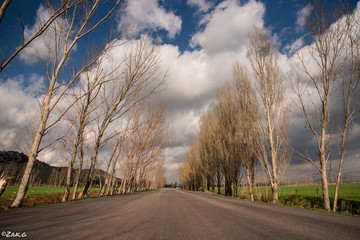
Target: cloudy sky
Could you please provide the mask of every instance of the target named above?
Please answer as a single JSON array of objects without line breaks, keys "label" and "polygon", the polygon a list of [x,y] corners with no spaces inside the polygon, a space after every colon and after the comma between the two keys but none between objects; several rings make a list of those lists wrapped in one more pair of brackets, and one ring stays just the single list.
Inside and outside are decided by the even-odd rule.
[{"label": "cloudy sky", "polygon": [[[304,18],[309,13],[310,5],[306,5],[303,0],[257,0],[228,0],[224,1],[208,0],[131,0],[117,18],[116,24],[118,31],[131,19],[135,24],[128,36],[137,36],[145,32],[153,32],[161,39],[161,63],[163,70],[169,72],[165,90],[155,97],[153,101],[165,101],[168,107],[167,120],[173,131],[173,140],[165,151],[168,182],[176,182],[179,165],[183,162],[188,148],[189,142],[197,136],[199,115],[210,108],[216,97],[217,92],[232,75],[232,64],[236,59],[247,66],[246,50],[248,43],[248,36],[254,26],[264,29],[276,40],[280,52],[279,65],[286,74],[293,70],[293,54],[304,46],[303,40],[305,35]],[[34,48],[41,52],[41,46],[34,46],[23,51],[16,60],[0,73],[0,150],[17,150],[25,134],[22,127],[38,114],[37,104],[33,92],[42,87],[40,83],[43,78],[43,70],[34,59]],[[33,25],[41,19],[46,18],[45,6],[39,1],[32,1],[15,1],[13,2],[0,25],[1,34],[18,22],[17,12],[21,13],[25,28],[25,36],[33,31]],[[359,178],[360,166],[360,128],[357,120],[353,125],[344,170],[346,177],[353,175]],[[292,116],[291,135],[291,143],[294,148],[313,150],[312,139],[304,128],[304,123]],[[316,176],[316,170],[307,163],[294,159],[288,170],[288,176]],[[0,39],[1,46],[18,45],[19,32],[11,31],[8,35]],[[53,151],[39,156],[40,160],[56,165],[62,164],[57,153]],[[354,10],[359,4],[354,0],[349,2]]]}]

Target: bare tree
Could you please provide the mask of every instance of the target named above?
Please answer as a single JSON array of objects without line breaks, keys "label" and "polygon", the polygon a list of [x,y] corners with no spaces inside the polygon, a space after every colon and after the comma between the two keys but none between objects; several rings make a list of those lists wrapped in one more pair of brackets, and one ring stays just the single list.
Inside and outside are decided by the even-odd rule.
[{"label": "bare tree", "polygon": [[1,5],[0,12],[0,24],[6,11],[8,7],[11,2],[11,0],[4,0],[3,4]]},{"label": "bare tree", "polygon": [[[259,143],[260,128],[258,122],[258,111],[257,100],[246,71],[238,63],[234,65],[234,78],[231,84],[227,83],[224,87],[218,94],[217,100],[214,106],[213,113],[209,111],[202,114],[199,123],[200,128],[198,141],[194,141],[191,145],[184,164],[181,169],[179,180],[185,188],[196,190],[203,182],[208,190],[216,177],[218,188],[218,193],[220,193],[220,187],[223,177],[225,181],[225,195],[230,195],[237,196],[237,191],[241,176],[241,167],[244,166],[248,177],[249,190],[252,200],[253,196],[252,190],[255,179],[255,172],[257,160],[259,157]],[[201,177],[197,176],[201,173]]]},{"label": "bare tree", "polygon": [[145,100],[157,91],[163,84],[166,78],[166,73],[162,73],[159,68],[159,57],[158,46],[151,43],[149,37],[144,36],[133,44],[131,42],[120,63],[113,63],[113,70],[112,80],[108,82],[106,86],[100,94],[104,101],[102,105],[102,117],[98,123],[94,146],[91,157],[91,161],[90,170],[86,176],[85,185],[78,198],[84,197],[93,179],[94,169],[97,162],[97,157],[102,146],[109,140],[116,136],[116,132],[107,136],[104,135],[109,126],[115,121],[119,119],[126,114],[129,110]]},{"label": "bare tree", "polygon": [[130,124],[133,116],[134,111],[131,109],[129,114],[128,115],[125,125],[125,127],[118,130],[119,132],[116,138],[116,142],[112,150],[112,152],[107,165],[107,169],[106,171],[107,175],[103,187],[100,189],[99,194],[100,196],[104,195],[108,195],[109,192],[113,187],[115,183],[115,179],[116,165],[118,164],[122,149],[122,145],[124,141],[130,134],[131,128]]},{"label": "bare tree", "polygon": [[[72,150],[71,158],[69,162],[65,186],[66,186],[64,194],[62,200],[63,202],[68,200],[70,193],[71,182],[71,178],[73,167],[78,156],[79,147],[84,139],[84,134],[86,126],[92,121],[89,116],[93,111],[97,109],[97,106],[92,106],[96,99],[101,89],[101,86],[106,83],[101,81],[107,77],[102,75],[101,65],[99,62],[101,62],[102,58],[100,58],[99,61],[95,68],[91,71],[84,73],[84,83],[80,83],[77,88],[73,88],[73,93],[70,97],[70,102],[76,101],[73,107],[75,116],[69,116],[69,122],[76,132],[75,137],[72,142],[73,143]],[[79,166],[79,171],[81,171],[81,167]]]},{"label": "bare tree", "polygon": [[239,127],[239,133],[241,137],[238,144],[244,145],[242,151],[240,152],[243,166],[246,174],[250,200],[254,201],[253,187],[255,184],[255,179],[256,167],[258,160],[260,157],[260,151],[258,138],[262,135],[260,134],[259,117],[258,119],[259,112],[258,101],[250,80],[249,72],[238,62],[236,62],[233,67],[233,79],[232,83],[234,91],[236,91],[237,100],[236,103],[240,110],[238,123]]},{"label": "bare tree", "polygon": [[340,83],[342,87],[343,117],[341,131],[340,155],[339,160],[339,164],[334,195],[333,211],[336,212],[337,208],[338,193],[341,180],[342,171],[349,126],[353,121],[356,116],[356,105],[359,100],[359,96],[360,60],[360,47],[358,35],[360,25],[359,24],[359,16],[351,13],[347,4],[343,3],[342,8],[335,8],[336,13],[338,18],[342,17],[340,21],[344,28],[345,34],[344,48],[345,53],[342,54],[344,63],[344,67],[341,72]]},{"label": "bare tree", "polygon": [[74,190],[73,194],[72,199],[76,199],[77,192],[78,186],[79,188],[80,179],[83,167],[85,151],[86,147],[84,137],[84,135],[82,135],[80,141],[79,151],[78,152],[79,164],[76,171],[74,181]]},{"label": "bare tree", "polygon": [[6,187],[8,183],[9,178],[7,177],[6,176],[3,171],[0,176],[0,197],[6,189]]},{"label": "bare tree", "polygon": [[[43,138],[49,130],[57,124],[71,107],[71,105],[50,123],[48,122],[50,114],[61,100],[67,91],[84,71],[88,70],[97,60],[102,55],[106,53],[117,41],[113,41],[109,43],[105,43],[92,58],[84,63],[79,70],[72,74],[68,80],[64,82],[60,76],[64,66],[68,61],[70,54],[79,40],[90,34],[93,30],[106,21],[121,7],[120,0],[114,2],[111,9],[105,12],[100,12],[101,0],[97,0],[91,3],[81,1],[81,5],[75,5],[73,10],[66,12],[66,15],[62,16],[61,20],[54,21],[50,24],[51,28],[52,39],[46,45],[48,52],[47,56],[40,56],[42,60],[45,64],[48,83],[44,85],[45,89],[44,94],[40,102],[41,116],[35,131],[30,149],[30,153],[27,165],[19,187],[17,195],[11,207],[19,207],[24,199],[27,189],[31,172],[38,153],[43,149],[52,144],[40,147]],[[50,16],[53,16],[58,10],[49,5]],[[121,37],[120,34],[115,40]]]},{"label": "bare tree", "polygon": [[[118,138],[116,139],[116,143],[113,148],[108,162],[106,172],[104,184],[101,185],[100,188],[98,195],[99,196],[107,195],[110,189],[111,182],[114,176],[113,174],[110,174],[110,170],[112,173],[113,169],[115,172],[116,166],[116,164],[120,155],[121,149],[120,151],[121,145],[123,140],[121,135],[119,134]],[[111,167],[111,171],[110,169]]]},{"label": "bare tree", "polygon": [[279,175],[278,177],[279,168],[286,167],[290,159],[284,162],[280,161],[279,155],[287,149],[287,113],[287,108],[284,102],[284,90],[283,77],[278,66],[278,51],[274,42],[268,34],[262,30],[255,28],[250,36],[250,45],[248,51],[248,58],[250,62],[253,76],[255,80],[258,90],[258,94],[264,114],[260,114],[260,128],[262,133],[262,137],[259,142],[261,149],[261,156],[260,161],[270,183],[273,195],[272,201],[275,203],[278,202],[278,193]]},{"label": "bare tree", "polygon": [[200,130],[198,134],[200,147],[200,161],[203,174],[206,181],[206,188],[209,192],[210,186],[214,186],[215,174],[216,169],[217,165],[216,158],[216,152],[214,139],[213,134],[212,126],[213,122],[213,118],[212,113],[206,112],[201,115],[199,125]]},{"label": "bare tree", "polygon": [[[267,34],[256,28],[250,37],[250,46],[248,55],[259,94],[257,96],[250,80],[250,75],[243,66],[238,63],[234,64],[233,75],[233,81],[225,85],[223,89],[219,91],[216,103],[214,104],[213,113],[205,113],[201,116],[199,136],[199,140],[192,143],[180,172],[179,180],[186,188],[195,189],[199,188],[199,182],[205,180],[208,190],[209,184],[216,176],[218,183],[218,190],[223,177],[225,186],[225,195],[237,196],[238,185],[241,179],[241,168],[244,167],[247,177],[250,199],[254,201],[253,187],[255,180],[255,172],[258,159],[260,159],[272,187],[273,193],[273,202],[278,202],[278,185],[287,167],[291,157],[289,153],[287,131],[288,127],[287,106],[283,98],[283,79],[277,64],[278,52],[271,39]],[[265,115],[261,115],[260,107],[264,108]],[[198,170],[202,174],[202,178],[198,177]]]},{"label": "bare tree", "polygon": [[198,141],[192,141],[189,146],[189,150],[182,165],[179,170],[179,181],[180,185],[189,190],[195,191],[199,190],[202,184],[203,180],[203,176],[201,173],[201,169],[198,152],[199,154],[198,147],[199,145]]},{"label": "bare tree", "polygon": [[123,143],[123,150],[125,153],[125,163],[123,167],[125,169],[123,177],[123,185],[122,183],[123,192],[131,192],[144,189],[151,186],[147,184],[151,179],[152,173],[156,170],[156,166],[162,162],[162,152],[168,140],[168,127],[164,120],[165,106],[161,105],[154,109],[149,105],[139,105],[135,111],[133,119],[131,136]]},{"label": "bare tree", "polygon": [[[64,17],[68,11],[72,11],[72,9],[76,9],[77,5],[81,3],[81,0],[63,0],[59,1],[53,1],[47,5],[53,11],[51,11],[48,19],[40,24],[32,35],[27,38],[29,39],[24,39],[24,33],[23,34],[21,43],[16,49],[8,50],[7,53],[3,54],[1,58],[0,72],[25,48],[32,42],[50,28],[58,18]],[[2,5],[0,11],[0,23],[6,10],[11,2],[11,0],[5,0]],[[20,17],[21,24],[22,22]],[[23,31],[24,32],[24,28]]]},{"label": "bare tree", "polygon": [[163,163],[163,152],[165,147],[169,140],[170,134],[169,136],[168,126],[165,122],[164,113],[165,115],[166,107],[164,104],[161,104],[155,108],[150,105],[147,105],[144,118],[145,122],[139,131],[137,131],[139,139],[143,140],[141,145],[140,143],[140,151],[138,151],[141,155],[141,164],[139,165],[139,169],[138,180],[140,189],[145,189],[149,187],[149,186],[143,184],[150,181],[154,172],[156,169],[157,165]]},{"label": "bare tree", "polygon": [[239,109],[236,102],[237,101],[236,94],[228,82],[218,94],[217,100],[214,106],[214,111],[216,118],[215,130],[217,135],[216,147],[220,158],[221,165],[225,180],[225,195],[230,196],[230,195],[237,196],[237,191],[239,182],[241,167],[242,165],[240,157],[244,147],[241,143],[241,137],[239,133]]},{"label": "bare tree", "polygon": [[[217,193],[220,194],[220,190],[223,177],[222,160],[219,145],[220,140],[222,137],[216,124],[218,124],[218,120],[215,114],[210,111],[201,114],[199,125],[200,129],[198,136],[198,140],[194,141],[190,144],[189,151],[186,156],[186,160],[182,166],[179,175],[179,181],[182,187],[187,189],[196,190],[201,186],[203,186],[209,191],[211,186],[214,190],[216,182],[217,188]],[[228,184],[231,188],[231,179]]]},{"label": "bare tree", "polygon": [[297,52],[296,55],[299,69],[305,74],[306,78],[302,79],[299,77],[297,82],[293,89],[297,96],[298,100],[297,106],[300,108],[302,117],[306,121],[306,126],[315,138],[317,145],[317,150],[318,162],[313,159],[309,154],[302,156],[314,166],[321,174],[324,208],[330,212],[330,204],[328,187],[327,162],[330,153],[329,124],[331,120],[330,115],[330,102],[331,96],[333,96],[337,89],[337,81],[344,66],[343,56],[345,45],[344,39],[348,37],[343,24],[339,20],[341,16],[337,14],[335,8],[329,11],[320,1],[315,1],[311,14],[307,17],[306,22],[308,30],[313,42]]},{"label": "bare tree", "polygon": [[161,188],[165,186],[167,180],[165,176],[165,169],[164,165],[162,161],[161,160],[157,166],[156,165],[156,170],[152,183],[152,188],[156,189]]}]

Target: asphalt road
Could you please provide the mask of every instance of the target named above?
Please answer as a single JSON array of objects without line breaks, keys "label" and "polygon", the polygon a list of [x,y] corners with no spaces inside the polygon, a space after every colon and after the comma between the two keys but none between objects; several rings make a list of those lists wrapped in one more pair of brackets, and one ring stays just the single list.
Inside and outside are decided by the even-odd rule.
[{"label": "asphalt road", "polygon": [[[26,233],[26,239],[268,239],[360,239],[360,217],[348,216],[288,207],[258,203],[213,195],[205,193],[191,192],[172,189],[162,189],[160,190],[109,197],[90,199],[58,204],[52,204],[28,208],[13,209],[0,212],[0,232],[2,236],[5,232],[11,236],[19,236]],[[6,239],[3,235],[0,239]]]}]

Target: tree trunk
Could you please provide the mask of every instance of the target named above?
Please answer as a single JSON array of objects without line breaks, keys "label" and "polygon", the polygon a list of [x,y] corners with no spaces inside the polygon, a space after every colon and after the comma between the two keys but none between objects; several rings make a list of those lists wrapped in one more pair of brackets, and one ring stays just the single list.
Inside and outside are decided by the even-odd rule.
[{"label": "tree trunk", "polygon": [[[341,153],[341,157],[340,157],[338,173],[336,183],[334,196],[333,211],[334,212],[336,212],[338,208],[337,209],[338,193],[339,187],[341,180],[342,169],[344,158],[344,150],[345,138],[343,138]],[[344,134],[346,134],[346,129],[345,132]]]},{"label": "tree trunk", "polygon": [[133,174],[130,179],[130,181],[128,187],[128,191],[126,192],[132,192],[133,191],[134,183],[134,179],[135,181],[134,176]]},{"label": "tree trunk", "polygon": [[82,166],[83,160],[81,158],[83,157],[80,157],[80,162],[79,167],[76,173],[76,175],[74,181],[74,190],[72,198],[73,199],[75,200],[76,199],[77,191],[79,184],[80,179],[82,170]]},{"label": "tree trunk", "polygon": [[331,210],[329,198],[328,185],[327,171],[326,164],[326,158],[325,153],[326,155],[326,149],[325,144],[326,146],[326,139],[325,141],[326,135],[326,127],[328,119],[327,108],[327,103],[328,95],[326,95],[324,100],[322,101],[321,130],[321,140],[319,153],[319,157],[321,168],[322,188],[323,197],[323,201],[324,207],[326,211],[330,211]]},{"label": "tree trunk", "polygon": [[346,111],[345,113],[345,117],[344,128],[342,134],[342,139],[340,153],[339,167],[337,176],[336,183],[335,191],[334,195],[333,212],[335,212],[337,211],[337,207],[338,193],[339,187],[341,180],[342,168],[344,160],[345,144],[346,136],[347,132],[347,128],[349,121],[348,117],[349,113],[349,108],[350,102],[348,98]]},{"label": "tree trunk", "polygon": [[321,165],[321,169],[322,187],[323,199],[324,207],[326,211],[330,211],[331,210],[330,205],[329,194],[328,189],[328,185],[327,172],[326,165],[324,164]]},{"label": "tree trunk", "polygon": [[246,174],[248,186],[249,195],[250,201],[254,201],[253,185],[253,180],[252,178],[250,169],[246,169]]},{"label": "tree trunk", "polygon": [[[113,189],[114,185],[116,181],[115,172],[116,168],[116,164],[118,156],[117,157],[114,162],[111,170],[111,174],[110,177],[111,181],[109,186],[108,187],[107,192],[106,190],[106,195],[108,195],[109,191],[109,189]],[[111,195],[113,195],[113,190],[111,190]]]},{"label": "tree trunk", "polygon": [[108,164],[107,167],[106,173],[105,180],[104,184],[100,187],[100,192],[99,190],[98,196],[103,196],[104,194],[106,195],[108,194],[104,192],[107,192],[108,187],[110,179],[109,179],[110,177],[109,170],[112,159],[113,161],[113,156],[111,156]]},{"label": "tree trunk", "polygon": [[[74,146],[72,158],[69,164],[69,166],[67,172],[66,180],[65,187],[66,185],[65,191],[63,196],[62,201],[63,202],[67,201],[69,197],[71,189],[71,175],[73,167],[74,164],[76,159],[77,151],[78,144],[74,144]],[[76,191],[75,192],[76,194]]]},{"label": "tree trunk", "polygon": [[85,181],[85,185],[78,197],[80,199],[84,197],[86,195],[89,188],[93,179],[93,175],[95,167],[97,160],[98,148],[99,150],[100,144],[100,139],[99,139],[96,145],[91,159],[91,163],[89,171],[87,175],[86,176]]},{"label": "tree trunk", "polygon": [[79,165],[78,170],[75,177],[74,184],[74,188],[73,197],[74,201],[76,199],[77,191],[80,180],[83,165],[84,155],[84,143],[83,134],[81,137],[80,148]]},{"label": "tree trunk", "polygon": [[66,181],[65,188],[66,186],[65,190],[62,200],[62,202],[64,202],[68,200],[70,194],[71,186],[71,176],[72,168],[72,164],[69,164],[69,166],[67,172]]},{"label": "tree trunk", "polygon": [[[83,110],[81,113],[80,120],[80,124],[79,128],[73,147],[72,157],[69,166],[67,173],[66,183],[66,187],[62,202],[64,202],[68,200],[70,194],[71,180],[71,175],[74,163],[75,163],[76,157],[78,153],[78,148],[80,144],[82,148],[82,144],[84,144],[80,142],[83,141],[83,134],[85,126],[85,124],[84,124],[87,111],[90,99],[90,93],[88,93],[87,96],[87,105]],[[75,199],[76,194],[76,190],[74,188],[75,194],[73,195],[73,199]],[[80,164],[82,168],[82,161]],[[76,180],[77,184],[79,179]],[[81,172],[81,167],[80,170]]]},{"label": "tree trunk", "polygon": [[74,190],[72,198],[74,200],[76,199],[77,191],[79,183],[80,173],[81,175],[81,170],[79,169],[78,168],[75,179],[74,180]]},{"label": "tree trunk", "polygon": [[22,203],[27,191],[29,183],[30,176],[35,162],[37,157],[40,144],[45,130],[46,124],[49,114],[49,112],[44,110],[48,110],[50,101],[51,95],[48,94],[46,97],[45,102],[42,106],[43,111],[41,120],[38,127],[36,132],[31,146],[30,153],[23,176],[21,180],[17,194],[15,199],[11,206],[12,207],[17,207],[21,206]]},{"label": "tree trunk", "polygon": [[220,187],[221,189],[221,184],[220,171],[218,167],[217,174],[217,194],[221,195],[219,194],[221,194]]},{"label": "tree trunk", "polygon": [[237,191],[238,187],[237,181],[235,181],[237,180],[233,181],[232,186],[232,195],[233,197],[237,197],[238,195]]},{"label": "tree trunk", "polygon": [[92,167],[88,170],[90,171],[87,173],[84,187],[80,193],[78,197],[78,199],[84,198],[87,193],[88,190],[91,184],[93,178],[93,174],[92,173],[94,169],[94,167]]},{"label": "tree trunk", "polygon": [[211,182],[209,174],[206,179],[207,179],[207,183],[206,188],[207,191],[210,191]]},{"label": "tree trunk", "polygon": [[90,179],[89,181],[86,181],[84,186],[81,192],[79,193],[78,198],[79,199],[84,198],[86,195],[89,188],[91,184],[91,183]]},{"label": "tree trunk", "polygon": [[227,179],[229,178],[225,176],[225,196],[232,196],[232,191],[231,180]]},{"label": "tree trunk", "polygon": [[[274,138],[274,133],[273,129],[274,123],[273,124],[274,119],[272,119],[270,115],[270,111],[268,108],[267,113],[267,118],[268,126],[267,124],[268,129],[270,148],[271,153],[272,171],[271,183],[272,193],[272,203],[277,203],[278,201],[278,188],[277,169],[277,161],[278,163],[277,155],[275,147]],[[267,104],[268,107],[271,104]]]},{"label": "tree trunk", "polygon": [[105,195],[113,195],[114,191],[115,179],[114,177],[111,177],[111,180],[107,188]]},{"label": "tree trunk", "polygon": [[107,188],[108,190],[108,187],[109,177],[107,173],[104,184],[100,187],[100,192],[99,190],[98,196],[103,196],[108,194],[105,194]]},{"label": "tree trunk", "polygon": [[118,186],[117,194],[121,194],[122,192],[121,185],[122,187],[122,180]]},{"label": "tree trunk", "polygon": [[[118,158],[119,158],[121,152],[120,149],[119,149],[116,154],[112,160],[111,167],[110,172],[111,170],[111,174],[109,174],[109,178],[108,182],[110,182],[107,186],[106,195],[110,194],[109,193],[109,191],[114,185],[115,177],[116,163],[118,162]],[[121,146],[118,143],[117,148]],[[111,196],[112,194],[114,192],[111,192]]]},{"label": "tree trunk", "polygon": [[125,193],[126,193],[127,178],[125,174],[125,176],[123,180],[121,186],[123,187],[121,187],[123,195]]},{"label": "tree trunk", "polygon": [[271,186],[272,190],[272,203],[277,203],[278,201],[278,185],[277,181],[273,181],[275,182],[272,182]]},{"label": "tree trunk", "polygon": [[3,175],[1,175],[0,180],[0,196],[2,195],[5,190],[8,183],[8,179]]}]

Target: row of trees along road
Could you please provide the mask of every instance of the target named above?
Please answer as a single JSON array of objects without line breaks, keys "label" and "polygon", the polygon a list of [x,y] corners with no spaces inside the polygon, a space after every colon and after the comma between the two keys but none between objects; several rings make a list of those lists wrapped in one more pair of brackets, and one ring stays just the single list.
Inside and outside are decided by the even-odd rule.
[{"label": "row of trees along road", "polygon": [[[255,28],[250,37],[250,45],[248,51],[248,58],[252,68],[253,76],[237,61],[233,67],[233,80],[225,85],[218,94],[216,102],[212,110],[203,114],[200,121],[200,128],[198,140],[192,142],[184,163],[180,170],[179,177],[179,183],[189,189],[197,190],[205,183],[207,190],[217,182],[218,192],[223,181],[225,186],[225,195],[237,196],[237,190],[243,167],[246,176],[250,199],[254,201],[253,189],[257,162],[260,161],[270,182],[273,195],[273,202],[278,202],[278,185],[283,175],[291,157],[287,138],[288,120],[287,115],[288,109],[283,100],[283,87],[285,78],[281,74],[277,61],[278,52],[272,39],[263,31]],[[255,80],[254,85],[251,81],[251,77]]]},{"label": "row of trees along road", "polygon": [[[332,8],[320,1],[315,1],[308,5],[310,13],[305,19],[308,33],[304,41],[308,40],[307,45],[296,51],[293,57],[298,71],[287,78],[282,74],[278,66],[278,51],[271,37],[262,30],[255,28],[249,37],[248,58],[252,70],[250,74],[239,62],[234,64],[232,82],[227,84],[219,93],[213,109],[201,116],[198,140],[192,142],[179,175],[179,182],[186,188],[195,190],[204,186],[208,189],[216,183],[219,188],[224,181],[226,195],[235,195],[241,168],[243,168],[246,175],[250,199],[254,200],[252,188],[254,184],[256,164],[260,162],[267,177],[273,193],[273,203],[278,201],[278,185],[285,172],[292,154],[295,152],[297,156],[309,162],[319,171],[321,177],[324,209],[331,211],[328,187],[328,177],[330,153],[337,154],[338,165],[333,210],[337,211],[338,194],[345,154],[346,144],[349,140],[349,130],[358,112],[360,64],[359,45],[360,17],[357,11],[351,13],[347,2],[341,1],[335,3]],[[289,124],[288,115],[290,106],[292,111],[305,121],[305,128],[314,136],[317,150],[304,152],[290,147],[287,132]],[[284,95],[285,91],[290,93],[287,99]],[[286,104],[291,97],[292,105]]]},{"label": "row of trees along road", "polygon": [[[311,13],[306,20],[309,36],[313,42],[302,49],[296,52],[297,64],[300,72],[293,85],[293,91],[296,96],[295,106],[300,110],[300,115],[304,120],[307,128],[315,138],[317,149],[317,159],[310,154],[298,153],[305,159],[311,163],[319,172],[321,176],[324,207],[327,211],[331,210],[328,187],[328,161],[330,157],[331,147],[339,149],[338,154],[339,161],[334,198],[333,211],[337,211],[337,203],[339,187],[344,159],[346,143],[349,135],[348,129],[356,116],[359,100],[359,78],[360,74],[359,53],[359,42],[360,18],[358,11],[350,12],[347,2],[338,1],[331,9],[324,3],[316,1],[313,6]],[[337,115],[330,112],[337,107],[342,108],[342,114]],[[342,139],[335,142],[331,135]],[[341,106],[337,106],[340,102]]]},{"label": "row of trees along road", "polygon": [[[27,36],[16,49],[8,49],[7,54],[1,56],[1,71],[12,62],[19,53],[35,41],[42,41],[45,51],[38,51],[37,58],[45,67],[47,80],[43,85],[44,89],[39,95],[40,117],[33,131],[32,142],[28,150],[29,158],[15,199],[11,207],[19,207],[24,199],[35,160],[41,151],[62,141],[68,151],[68,159],[69,165],[63,202],[69,198],[71,183],[75,184],[74,199],[78,188],[80,174],[84,164],[86,155],[90,157],[89,170],[85,178],[85,184],[78,197],[85,197],[92,182],[100,153],[112,149],[107,165],[108,175],[100,194],[111,194],[117,188],[115,178],[120,165],[132,170],[123,174],[123,178],[130,179],[122,182],[124,191],[132,191],[161,184],[155,181],[164,181],[162,150],[168,138],[168,128],[164,121],[165,106],[156,107],[147,103],[149,97],[156,93],[165,81],[167,75],[159,70],[159,48],[146,35],[137,40],[129,40],[124,37],[131,26],[131,21],[121,32],[110,29],[108,33],[102,33],[108,39],[98,41],[88,53],[69,57],[85,43],[95,37],[99,27],[109,23],[122,12],[123,2],[119,0],[110,2],[73,0],[50,1],[46,6],[47,19],[37,23],[31,36]],[[60,136],[51,140],[44,138],[50,131],[61,132]],[[0,13],[0,21],[11,1],[3,1]],[[75,163],[78,166],[74,181],[70,178]],[[118,51],[117,56],[113,55],[114,51]],[[124,158],[126,163],[119,161]],[[75,58],[77,63],[71,63]]]}]

